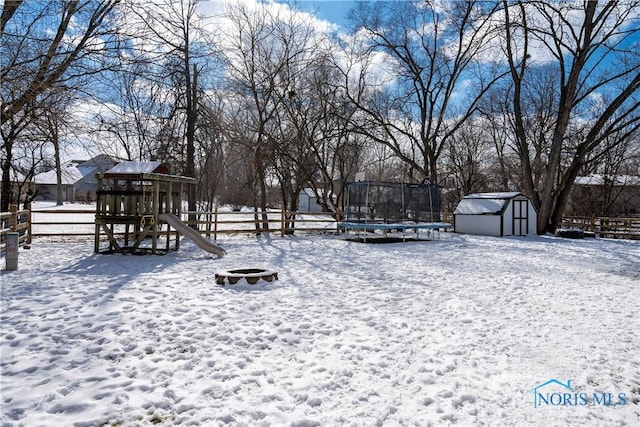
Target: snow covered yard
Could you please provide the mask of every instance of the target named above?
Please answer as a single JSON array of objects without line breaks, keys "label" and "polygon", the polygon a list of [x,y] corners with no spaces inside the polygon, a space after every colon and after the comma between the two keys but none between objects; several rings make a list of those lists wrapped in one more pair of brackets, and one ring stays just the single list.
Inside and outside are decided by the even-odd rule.
[{"label": "snow covered yard", "polygon": [[[93,255],[93,243],[48,243],[35,241],[31,250],[21,250],[18,271],[1,273],[1,398],[3,426],[198,425],[294,426],[561,425],[637,425],[640,421],[640,245],[634,242],[607,240],[567,240],[551,237],[495,238],[446,234],[438,241],[373,245],[349,242],[335,236],[269,237],[226,236],[219,241],[229,255],[219,260],[184,239],[180,251],[161,256]],[[250,267],[274,269],[280,274],[278,282],[219,286],[213,281],[216,270]],[[567,401],[534,406],[534,388],[551,380],[547,392],[570,396]],[[593,396],[614,396],[607,406]],[[570,380],[571,390],[555,387]],[[588,405],[578,398],[585,394]]]}]

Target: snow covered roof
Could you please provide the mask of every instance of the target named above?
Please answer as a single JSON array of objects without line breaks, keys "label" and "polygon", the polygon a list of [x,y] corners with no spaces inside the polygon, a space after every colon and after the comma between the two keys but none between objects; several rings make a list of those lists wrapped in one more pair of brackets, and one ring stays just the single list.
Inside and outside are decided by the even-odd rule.
[{"label": "snow covered roof", "polygon": [[[61,183],[64,185],[72,185],[84,177],[87,171],[79,169],[79,161],[71,161],[61,165]],[[33,181],[35,184],[48,185],[53,185],[57,184],[57,174],[55,169],[38,174],[34,176]]]},{"label": "snow covered roof", "polygon": [[119,163],[107,171],[106,175],[112,174],[115,175],[133,175],[149,173],[156,173],[169,174],[169,166],[158,161],[141,162],[133,161],[126,161]]},{"label": "snow covered roof", "polygon": [[496,192],[492,193],[477,193],[464,196],[454,211],[454,215],[486,215],[501,214],[507,206],[509,200],[522,195],[520,192]]},{"label": "snow covered roof", "polygon": [[454,211],[454,215],[474,215],[487,214],[500,214],[503,210],[508,199],[462,199]]},{"label": "snow covered roof", "polygon": [[[93,177],[96,172],[103,171],[114,164],[113,160],[107,156],[100,155],[89,160],[72,160],[61,165],[61,183],[64,185],[74,185],[79,181],[86,177]],[[48,185],[57,185],[57,177],[56,170],[54,169],[34,176],[33,181],[35,184]]]},{"label": "snow covered roof", "polygon": [[169,164],[156,161],[143,162],[133,161],[125,161],[116,165],[103,174],[102,177],[108,179],[135,180],[167,181],[185,183],[196,183],[196,179],[191,177],[172,175],[170,173],[170,168]]},{"label": "snow covered roof", "polygon": [[307,188],[303,188],[300,192],[300,193],[305,195],[310,198],[315,198],[316,196],[316,195],[313,189],[308,187]]},{"label": "snow covered roof", "polygon": [[489,192],[487,193],[476,193],[468,195],[463,197],[463,199],[511,199],[517,197],[523,193],[517,192]]},{"label": "snow covered roof", "polygon": [[628,175],[624,175],[610,176],[599,174],[593,174],[593,175],[577,177],[575,181],[575,185],[602,185],[606,184],[610,185],[613,180],[613,185],[640,185],[640,176]]}]

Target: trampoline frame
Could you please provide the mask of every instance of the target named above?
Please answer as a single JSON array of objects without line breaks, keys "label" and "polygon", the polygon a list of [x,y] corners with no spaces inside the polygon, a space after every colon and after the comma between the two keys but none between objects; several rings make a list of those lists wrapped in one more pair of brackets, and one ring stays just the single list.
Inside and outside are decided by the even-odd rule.
[{"label": "trampoline frame", "polygon": [[453,225],[440,221],[440,199],[441,187],[427,182],[420,183],[359,181],[347,183],[347,204],[344,221],[338,223],[338,227],[346,232],[353,231],[359,234],[365,232],[365,241],[368,236],[375,238],[375,231],[381,231],[385,237],[395,231],[401,233],[404,242],[407,230],[412,230],[418,239],[420,230],[426,230],[428,237],[439,237],[439,231],[449,229]]}]

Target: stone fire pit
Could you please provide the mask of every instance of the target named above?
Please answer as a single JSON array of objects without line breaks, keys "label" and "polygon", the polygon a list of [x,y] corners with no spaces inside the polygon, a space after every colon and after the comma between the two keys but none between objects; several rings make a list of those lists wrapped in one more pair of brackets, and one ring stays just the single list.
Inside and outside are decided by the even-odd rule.
[{"label": "stone fire pit", "polygon": [[246,280],[247,283],[252,284],[256,284],[260,279],[269,282],[274,280],[278,280],[278,273],[272,270],[261,269],[257,268],[247,268],[245,269],[239,269],[220,271],[215,274],[216,283],[220,285],[224,285],[226,280],[230,284],[235,284],[242,279]]}]

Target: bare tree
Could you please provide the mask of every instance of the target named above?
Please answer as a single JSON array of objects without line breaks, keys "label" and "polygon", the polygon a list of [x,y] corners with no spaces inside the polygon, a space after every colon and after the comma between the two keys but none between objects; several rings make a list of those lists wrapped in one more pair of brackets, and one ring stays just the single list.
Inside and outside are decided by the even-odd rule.
[{"label": "bare tree", "polygon": [[[167,100],[172,104],[168,106],[168,114],[165,118],[165,125],[157,132],[170,143],[167,148],[174,151],[164,154],[170,156],[175,155],[174,166],[179,166],[182,174],[191,177],[196,177],[196,163],[197,129],[200,115],[202,84],[201,79],[204,68],[213,58],[210,54],[213,50],[211,38],[204,30],[204,25],[197,9],[197,0],[165,0],[150,7],[141,8],[135,4],[130,5],[130,13],[144,25],[137,37],[141,38],[140,42],[146,50],[147,59],[157,63],[150,76],[166,91],[172,94]],[[197,192],[191,188],[188,195],[188,211],[195,211],[197,206]]]},{"label": "bare tree", "polygon": [[2,81],[0,115],[3,154],[1,200],[0,210],[7,211],[11,196],[10,173],[13,157],[13,145],[20,132],[27,128],[36,116],[41,104],[45,100],[53,87],[73,87],[72,82],[79,77],[96,73],[105,67],[104,57],[113,47],[118,31],[114,30],[111,19],[120,0],[84,1],[74,1],[62,2],[52,0],[35,2],[5,1],[0,18],[0,62],[2,66],[0,77]]},{"label": "bare tree", "polygon": [[265,209],[268,203],[267,188],[267,180],[269,169],[274,166],[272,152],[268,143],[276,141],[274,137],[278,126],[278,116],[283,105],[295,91],[295,82],[308,60],[312,45],[313,28],[298,14],[292,11],[286,15],[275,5],[263,7],[253,10],[243,3],[230,4],[225,15],[232,29],[228,34],[227,43],[227,62],[231,89],[245,101],[244,106],[248,115],[248,122],[243,125],[248,128],[242,141],[251,145],[251,187],[254,192],[254,207],[257,215],[258,208],[262,208],[262,224],[256,224],[257,228],[268,229],[268,224]]},{"label": "bare tree", "polygon": [[224,181],[224,177],[228,170],[226,163],[225,148],[228,144],[223,121],[224,102],[220,98],[220,94],[205,98],[203,94],[201,98],[201,111],[197,129],[197,139],[199,143],[196,148],[196,171],[198,183],[197,192],[197,199],[200,203],[204,203],[204,211],[212,211],[217,202]]},{"label": "bare tree", "polygon": [[[619,141],[623,141],[640,127],[638,90],[640,86],[640,57],[637,52],[637,36],[640,32],[640,26],[628,25],[640,5],[636,2],[604,2],[587,1],[583,3],[564,2],[560,3],[537,1],[511,3],[504,1],[506,36],[505,50],[513,84],[513,115],[518,151],[526,180],[526,187],[538,209],[538,234],[555,230],[562,217],[574,180],[593,152],[602,149],[609,136],[621,132]],[[532,100],[525,95],[525,87],[532,84],[530,78],[537,65],[533,47],[536,55],[549,55],[553,63],[546,66],[547,73],[554,73],[551,90],[557,97],[551,106],[553,110],[552,117],[547,117],[550,127],[544,137],[546,143],[543,158],[530,155],[535,143],[527,129],[527,103]],[[540,183],[536,183],[536,161],[541,163]]]},{"label": "bare tree", "polygon": [[65,91],[61,91],[59,95],[53,98],[48,108],[42,108],[38,120],[34,123],[40,135],[43,146],[51,146],[53,150],[54,165],[56,173],[56,202],[58,206],[63,205],[62,182],[62,165],[61,152],[68,133],[71,129],[71,125],[67,118],[71,101],[66,95]]},{"label": "bare tree", "polygon": [[491,17],[498,4],[484,1],[448,2],[423,1],[419,2],[376,2],[358,3],[358,7],[352,11],[353,22],[360,32],[364,30],[368,41],[368,55],[385,54],[395,80],[372,91],[367,99],[357,100],[356,96],[352,97],[366,120],[360,131],[373,140],[386,145],[420,178],[430,177],[433,182],[438,182],[438,161],[453,134],[476,113],[479,101],[500,76],[491,63],[480,61],[494,30]]},{"label": "bare tree", "polygon": [[468,121],[450,138],[447,150],[448,169],[450,170],[456,184],[455,186],[459,193],[458,196],[459,199],[465,195],[490,189],[487,172],[491,151],[489,143],[489,139],[483,130],[483,120],[477,120],[474,122]]},{"label": "bare tree", "polygon": [[[330,57],[326,54],[320,54],[311,73],[306,80],[308,110],[305,115],[309,126],[311,138],[309,147],[313,156],[313,168],[308,184],[314,192],[320,205],[328,212],[335,211],[339,217],[345,205],[345,183],[354,177],[364,163],[365,150],[364,137],[355,132],[350,132],[356,120],[357,108],[347,97],[341,68],[337,63],[339,54]],[[334,45],[331,50],[341,52],[340,47]]]},{"label": "bare tree", "polygon": [[481,118],[485,132],[489,134],[488,138],[493,144],[493,153],[495,157],[491,175],[496,184],[495,188],[504,191],[511,189],[523,189],[522,168],[519,167],[518,158],[515,154],[517,148],[514,143],[511,120],[508,88],[503,85],[496,85],[488,94],[481,104]]},{"label": "bare tree", "polygon": [[166,89],[162,80],[152,78],[163,63],[152,61],[142,53],[130,49],[121,53],[117,69],[95,82],[104,89],[96,102],[98,107],[88,121],[89,130],[87,135],[89,142],[101,152],[116,158],[145,161],[159,159],[165,161],[169,148],[167,139],[163,135],[172,135],[178,132],[165,131],[175,110],[171,91]]},{"label": "bare tree", "polygon": [[253,184],[255,182],[252,163],[254,144],[254,132],[245,125],[252,121],[252,115],[243,101],[226,92],[227,103],[221,110],[224,116],[222,120],[225,139],[224,152],[224,174],[221,181],[220,198],[220,203],[230,204],[234,210],[239,210],[244,206],[251,206],[255,195]]}]

